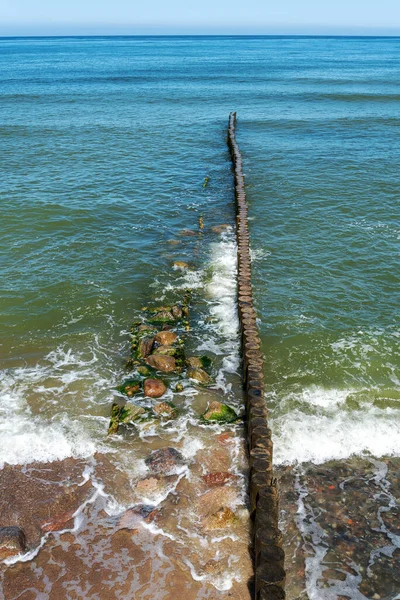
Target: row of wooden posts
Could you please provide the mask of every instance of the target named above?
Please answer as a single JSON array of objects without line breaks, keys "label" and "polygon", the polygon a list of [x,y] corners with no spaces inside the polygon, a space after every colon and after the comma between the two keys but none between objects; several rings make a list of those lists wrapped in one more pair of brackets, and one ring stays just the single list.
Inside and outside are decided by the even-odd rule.
[{"label": "row of wooden posts", "polygon": [[237,221],[238,269],[238,305],[242,342],[243,368],[250,467],[249,484],[250,505],[253,531],[253,544],[255,577],[254,594],[255,600],[280,600],[286,598],[284,588],[285,583],[284,554],[282,546],[282,536],[278,526],[279,513],[277,484],[273,474],[273,446],[271,438],[271,431],[268,426],[268,413],[264,396],[263,358],[252,294],[250,246],[249,242],[248,213],[241,155],[236,139],[236,112],[229,115],[228,136],[228,143],[234,167]]}]

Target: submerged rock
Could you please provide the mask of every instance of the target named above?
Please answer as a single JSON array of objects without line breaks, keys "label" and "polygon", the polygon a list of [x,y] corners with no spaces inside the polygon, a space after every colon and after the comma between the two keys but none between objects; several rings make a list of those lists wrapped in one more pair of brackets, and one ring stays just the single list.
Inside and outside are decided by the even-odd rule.
[{"label": "submerged rock", "polygon": [[209,406],[205,413],[202,416],[202,420],[209,422],[226,423],[230,423],[235,421],[239,418],[236,413],[232,408],[225,404],[221,403],[217,401],[213,401]]},{"label": "submerged rock", "polygon": [[165,356],[158,354],[154,354],[149,356],[146,361],[148,365],[159,371],[167,373],[176,371],[176,362],[173,356]]},{"label": "submerged rock", "polygon": [[177,415],[177,410],[174,404],[170,402],[162,402],[154,406],[153,411],[158,417],[163,418],[174,419]]},{"label": "submerged rock", "polygon": [[205,355],[200,357],[194,356],[187,358],[186,363],[191,367],[197,369],[207,369],[211,364],[211,359],[207,356]]},{"label": "submerged rock", "polygon": [[165,448],[154,451],[144,460],[146,464],[152,473],[159,474],[173,474],[181,467],[185,465],[185,460],[181,453],[175,449],[170,447]]},{"label": "submerged rock", "polygon": [[236,524],[238,519],[234,513],[230,508],[226,507],[221,507],[213,514],[209,515],[202,521],[202,525],[204,529],[209,531],[219,529],[224,529],[228,527],[231,527]]},{"label": "submerged rock", "polygon": [[26,551],[26,543],[25,534],[23,530],[19,527],[15,526],[10,526],[6,527],[0,527],[0,560],[3,560],[12,556],[15,556]]},{"label": "submerged rock", "polygon": [[140,381],[134,380],[135,379],[130,379],[128,380],[127,380],[121,385],[116,388],[119,392],[128,396],[129,397],[131,397],[140,391],[141,387]]},{"label": "submerged rock", "polygon": [[162,346],[169,346],[173,344],[177,341],[178,338],[177,334],[171,331],[160,331],[155,337],[155,341],[159,343]]},{"label": "submerged rock", "polygon": [[121,408],[120,404],[115,403],[112,405],[111,414],[111,419],[109,424],[108,433],[107,435],[117,434],[119,427],[119,415]]},{"label": "submerged rock", "polygon": [[215,487],[222,486],[231,481],[234,481],[238,477],[228,472],[215,472],[204,475],[202,478],[203,482],[209,487]]},{"label": "submerged rock", "polygon": [[196,368],[190,367],[187,372],[187,376],[191,379],[195,380],[203,385],[206,385],[212,382],[211,378],[208,374],[207,372],[200,368]]},{"label": "submerged rock", "polygon": [[144,381],[144,395],[153,398],[158,398],[164,395],[167,390],[167,388],[163,381],[157,379],[153,379],[149,378]]},{"label": "submerged rock", "polygon": [[232,228],[231,227],[229,224],[220,224],[222,225],[214,226],[210,229],[215,233],[219,234]]},{"label": "submerged rock", "polygon": [[179,393],[183,392],[184,388],[183,384],[181,383],[177,383],[175,389],[176,392]]},{"label": "submerged rock", "polygon": [[173,265],[174,268],[184,269],[188,269],[189,264],[183,261],[175,261]]}]

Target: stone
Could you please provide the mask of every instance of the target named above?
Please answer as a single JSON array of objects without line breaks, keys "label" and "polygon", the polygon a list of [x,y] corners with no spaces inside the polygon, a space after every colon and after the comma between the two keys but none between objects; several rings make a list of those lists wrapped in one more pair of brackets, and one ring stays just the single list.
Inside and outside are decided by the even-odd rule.
[{"label": "stone", "polygon": [[179,232],[180,235],[185,236],[195,236],[198,234],[195,231],[187,229],[184,229]]},{"label": "stone", "polygon": [[210,531],[218,529],[224,529],[228,527],[235,525],[238,519],[234,513],[230,508],[226,507],[221,507],[213,514],[209,515],[203,519],[202,523],[203,529]]},{"label": "stone", "polygon": [[191,367],[197,369],[203,369],[203,370],[207,368],[211,365],[211,359],[208,357],[204,355],[205,356],[197,357],[195,356],[187,358],[186,363]]},{"label": "stone", "polygon": [[180,240],[170,239],[165,242],[171,245],[178,245],[182,242]]},{"label": "stone", "polygon": [[152,371],[147,367],[143,365],[140,366],[136,368],[138,369],[136,369],[139,374],[145,377],[151,375]]},{"label": "stone", "polygon": [[153,354],[146,359],[147,364],[157,370],[163,372],[168,373],[176,371],[176,362],[173,356],[165,356],[157,354]]},{"label": "stone", "polygon": [[228,472],[213,472],[202,476],[203,483],[209,487],[215,487],[222,486],[231,481],[234,481],[238,477]]},{"label": "stone", "polygon": [[127,380],[121,385],[116,388],[119,392],[128,396],[129,397],[131,397],[140,391],[141,387],[140,381],[134,380],[135,379],[130,379],[128,380]]},{"label": "stone", "polygon": [[148,415],[148,411],[146,411],[143,407],[136,405],[132,403],[128,403],[120,409],[119,416],[119,422],[126,424],[133,423],[141,420]]},{"label": "stone", "polygon": [[185,465],[185,460],[181,453],[175,449],[170,447],[166,447],[152,452],[145,460],[145,462],[151,472],[155,474],[175,474],[179,469]]},{"label": "stone", "polygon": [[[174,305],[171,309],[171,312],[175,319],[180,319],[182,318],[184,313],[183,309],[179,306],[178,305]],[[187,308],[186,306],[185,308]]]},{"label": "stone", "polygon": [[177,352],[177,350],[175,347],[167,345],[162,345],[155,349],[153,353],[154,355],[158,355],[175,356]]},{"label": "stone", "polygon": [[176,269],[188,269],[189,265],[186,262],[182,261],[176,261],[173,263],[173,267]]},{"label": "stone", "polygon": [[171,331],[160,331],[155,337],[155,341],[161,345],[162,346],[170,346],[176,342],[178,338],[177,334]]},{"label": "stone", "polygon": [[23,530],[19,527],[15,526],[9,526],[5,527],[0,527],[0,560],[3,560],[12,556],[15,556],[26,551],[26,543],[25,534]]},{"label": "stone", "polygon": [[206,411],[202,416],[202,420],[209,422],[226,423],[230,423],[236,421],[238,417],[236,413],[232,408],[225,404],[221,403],[217,401],[213,401],[208,407]]},{"label": "stone", "polygon": [[153,379],[149,378],[144,381],[144,395],[153,398],[159,398],[164,395],[167,390],[167,388],[163,381],[157,379]]},{"label": "stone", "polygon": [[235,434],[231,431],[226,431],[228,432],[224,432],[219,435],[218,434],[217,440],[220,445],[225,446],[234,443],[235,439]]},{"label": "stone", "polygon": [[144,359],[151,354],[153,348],[154,342],[154,337],[145,337],[140,340],[140,341],[138,345],[138,349],[137,354],[138,358],[140,358]]},{"label": "stone", "polygon": [[237,492],[230,486],[219,486],[209,490],[200,496],[197,502],[197,510],[200,516],[203,517],[216,513],[220,507],[233,506],[237,504],[238,500]]},{"label": "stone", "polygon": [[161,418],[173,419],[177,416],[177,412],[176,408],[173,403],[167,402],[161,402],[153,407],[153,411],[155,415]]},{"label": "stone", "polygon": [[121,408],[120,404],[115,403],[112,405],[111,414],[111,419],[109,424],[108,433],[107,435],[117,434],[119,427],[119,415]]},{"label": "stone", "polygon": [[146,324],[142,324],[137,327],[137,331],[140,333],[149,332],[156,332],[157,330],[153,326]]},{"label": "stone", "polygon": [[176,322],[170,310],[161,310],[154,315],[149,319],[151,322],[158,323],[172,323]]},{"label": "stone", "polygon": [[208,374],[207,372],[200,368],[194,368],[191,367],[187,370],[187,374],[188,378],[193,379],[202,384],[202,385],[206,385],[210,383],[211,383],[211,378]]},{"label": "stone", "polygon": [[181,383],[177,383],[175,389],[176,392],[179,393],[183,392],[184,388],[183,384]]},{"label": "stone", "polygon": [[219,234],[231,229],[231,226],[228,224],[220,224],[222,225],[214,226],[211,228],[212,232]]}]

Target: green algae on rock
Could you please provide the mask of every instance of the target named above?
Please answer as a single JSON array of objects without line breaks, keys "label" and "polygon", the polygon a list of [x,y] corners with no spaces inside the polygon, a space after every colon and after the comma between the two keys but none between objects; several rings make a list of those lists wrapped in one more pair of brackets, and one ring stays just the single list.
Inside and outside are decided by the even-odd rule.
[{"label": "green algae on rock", "polygon": [[107,435],[112,435],[118,433],[120,423],[121,424],[128,424],[136,422],[150,416],[150,412],[142,407],[129,402],[123,406],[116,403],[113,403],[111,411],[111,418]]},{"label": "green algae on rock", "polygon": [[140,381],[134,379],[130,379],[128,380],[127,380],[121,385],[116,388],[119,392],[128,396],[129,397],[131,397],[140,391],[141,387],[141,385]]},{"label": "green algae on rock", "polygon": [[208,407],[206,411],[201,417],[202,421],[208,422],[225,423],[231,423],[237,420],[238,416],[234,410],[229,406],[225,404],[221,403],[217,401],[213,401]]}]

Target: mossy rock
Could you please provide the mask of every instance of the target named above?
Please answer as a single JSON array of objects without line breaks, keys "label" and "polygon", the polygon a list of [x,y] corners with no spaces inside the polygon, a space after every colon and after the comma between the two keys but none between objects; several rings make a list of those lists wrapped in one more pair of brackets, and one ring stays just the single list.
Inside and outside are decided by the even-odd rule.
[{"label": "mossy rock", "polygon": [[111,414],[111,419],[109,424],[108,433],[107,435],[117,434],[119,427],[119,415],[121,408],[120,404],[115,403],[112,405]]},{"label": "mossy rock", "polygon": [[140,392],[141,386],[141,385],[140,381],[134,379],[130,379],[128,380],[127,380],[121,385],[116,388],[119,392],[129,397],[131,397],[137,393]]},{"label": "mossy rock", "polygon": [[203,422],[214,423],[230,423],[235,422],[238,418],[238,416],[234,410],[229,406],[225,404],[221,403],[217,401],[213,401],[208,407],[205,413],[200,417]]},{"label": "mossy rock", "polygon": [[175,356],[177,353],[178,349],[173,346],[166,345],[162,345],[162,346],[157,347],[153,352],[154,355]]},{"label": "mossy rock", "polygon": [[184,391],[184,387],[182,383],[177,383],[175,387],[175,391],[178,393],[180,393]]},{"label": "mossy rock", "polygon": [[148,367],[144,365],[141,365],[137,367],[136,370],[140,375],[144,377],[148,377],[152,375],[154,371]]},{"label": "mossy rock", "polygon": [[153,323],[166,324],[171,324],[175,323],[175,319],[173,315],[170,311],[168,311],[164,310],[157,313],[148,320]]},{"label": "mossy rock", "polygon": [[175,419],[178,415],[178,410],[176,406],[172,402],[168,401],[164,401],[157,404],[153,407],[153,411],[156,416],[162,419]]},{"label": "mossy rock", "polygon": [[191,367],[195,369],[201,369],[206,370],[210,367],[212,363],[211,359],[208,356],[204,355],[199,357],[195,356],[189,357],[186,361],[187,364]]},{"label": "mossy rock", "polygon": [[187,371],[187,377],[196,381],[202,385],[206,385],[210,384],[212,380],[210,376],[207,372],[200,368],[196,368],[190,367]]},{"label": "mossy rock", "polygon": [[128,403],[120,409],[119,416],[119,422],[125,424],[134,423],[143,420],[149,416],[149,411],[140,406],[136,405],[132,403]]}]

